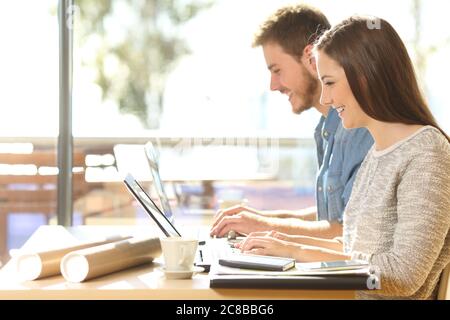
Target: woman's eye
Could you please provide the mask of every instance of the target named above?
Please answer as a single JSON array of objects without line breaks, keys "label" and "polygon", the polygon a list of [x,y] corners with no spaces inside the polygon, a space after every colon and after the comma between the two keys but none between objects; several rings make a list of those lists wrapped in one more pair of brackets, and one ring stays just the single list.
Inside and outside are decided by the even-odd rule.
[{"label": "woman's eye", "polygon": [[334,84],[334,82],[325,82],[326,87],[327,86],[330,86]]}]

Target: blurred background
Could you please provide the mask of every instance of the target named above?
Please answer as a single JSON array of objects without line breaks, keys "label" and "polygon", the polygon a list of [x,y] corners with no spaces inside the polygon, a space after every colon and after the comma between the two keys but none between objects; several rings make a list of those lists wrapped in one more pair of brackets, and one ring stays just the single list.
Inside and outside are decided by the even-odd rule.
[{"label": "blurred background", "polygon": [[[261,22],[279,7],[293,1],[262,0],[75,0],[73,10],[73,132],[74,138],[73,225],[115,224],[140,225],[153,223],[133,200],[121,181],[125,173],[132,172],[152,195],[156,195],[142,145],[151,140],[159,150],[161,174],[177,220],[185,224],[209,221],[220,205],[243,202],[258,209],[300,209],[314,204],[314,187],[317,164],[313,133],[320,116],[314,109],[295,116],[286,98],[269,90],[270,77],[260,48],[251,49],[252,37]],[[2,45],[0,63],[0,253],[3,263],[9,259],[9,250],[19,248],[40,225],[56,223],[56,150],[59,127],[59,57],[58,0],[17,0],[0,2],[0,29]],[[333,24],[354,13],[375,15],[388,20],[406,43],[422,87],[433,113],[444,130],[450,133],[450,113],[446,77],[450,72],[450,28],[445,24],[450,4],[447,0],[426,1],[422,0],[377,1],[363,0],[309,0],[304,2],[320,8]]]}]

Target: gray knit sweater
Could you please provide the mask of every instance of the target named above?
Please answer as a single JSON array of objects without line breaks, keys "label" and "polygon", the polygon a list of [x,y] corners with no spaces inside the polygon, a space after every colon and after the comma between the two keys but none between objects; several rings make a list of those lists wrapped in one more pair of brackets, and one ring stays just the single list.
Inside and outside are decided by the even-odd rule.
[{"label": "gray knit sweater", "polygon": [[374,145],[368,153],[358,172],[349,202],[344,213],[344,251],[353,258],[367,260],[381,272],[381,290],[373,291],[361,291],[357,293],[357,298],[370,299],[436,299],[439,278],[443,269],[450,261],[450,145],[440,131],[430,126],[425,126],[409,137],[382,151],[376,151]]}]

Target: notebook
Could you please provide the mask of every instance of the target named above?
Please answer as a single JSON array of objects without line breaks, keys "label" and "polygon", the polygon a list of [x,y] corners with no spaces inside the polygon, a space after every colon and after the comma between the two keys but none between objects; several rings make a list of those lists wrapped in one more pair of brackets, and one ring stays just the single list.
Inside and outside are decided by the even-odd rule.
[{"label": "notebook", "polygon": [[295,266],[295,260],[290,258],[268,256],[241,254],[235,254],[231,256],[224,259],[219,259],[219,265],[237,268],[251,269],[256,270],[279,271],[285,271],[290,269]]}]

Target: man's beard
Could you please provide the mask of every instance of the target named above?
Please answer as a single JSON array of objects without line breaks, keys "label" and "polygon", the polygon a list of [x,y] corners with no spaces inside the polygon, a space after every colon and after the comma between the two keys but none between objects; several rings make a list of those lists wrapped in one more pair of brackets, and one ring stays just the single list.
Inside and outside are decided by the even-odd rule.
[{"label": "man's beard", "polygon": [[300,114],[305,111],[313,107],[314,102],[316,94],[318,87],[318,82],[307,70],[303,65],[302,68],[302,76],[304,84],[300,91],[293,91],[300,100],[297,105],[293,106],[293,112],[296,114]]}]

